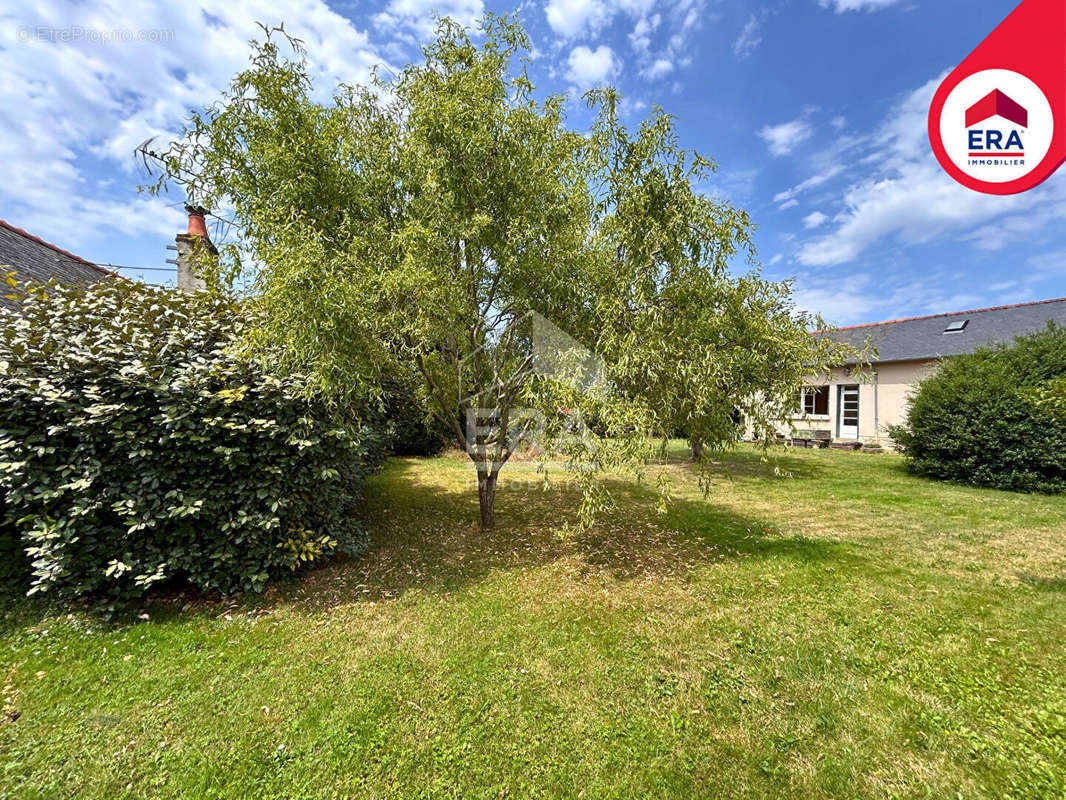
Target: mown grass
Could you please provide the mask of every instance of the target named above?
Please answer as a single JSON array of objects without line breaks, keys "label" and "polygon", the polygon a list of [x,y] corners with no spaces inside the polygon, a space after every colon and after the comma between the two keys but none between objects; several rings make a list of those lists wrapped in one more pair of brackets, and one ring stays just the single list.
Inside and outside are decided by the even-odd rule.
[{"label": "mown grass", "polygon": [[[938,484],[909,476],[896,456],[801,450],[766,464],[751,450],[730,456],[705,499],[678,448],[670,465],[677,496],[668,514],[657,516],[650,488],[618,481],[619,510],[584,535],[560,532],[578,502],[574,492],[510,485],[499,493],[496,532],[478,532],[470,471],[462,460],[394,460],[370,488],[373,549],[361,559],[331,565],[260,597],[218,604],[154,603],[117,621],[14,601],[0,619],[0,669],[7,721],[0,723],[0,797],[464,797],[967,797],[1066,797],[1066,497],[1021,495]],[[536,480],[531,466],[513,465],[509,481]]]}]

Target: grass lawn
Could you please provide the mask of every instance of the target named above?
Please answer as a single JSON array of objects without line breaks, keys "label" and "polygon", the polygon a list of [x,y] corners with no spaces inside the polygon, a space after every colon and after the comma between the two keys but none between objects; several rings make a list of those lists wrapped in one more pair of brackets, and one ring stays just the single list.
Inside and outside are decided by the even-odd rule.
[{"label": "grass lawn", "polygon": [[[776,469],[749,450],[731,456],[705,500],[678,448],[671,464],[678,494],[668,515],[657,516],[649,488],[619,482],[620,509],[587,534],[561,534],[551,524],[573,516],[575,493],[504,486],[497,502],[498,531],[484,535],[476,529],[477,500],[467,463],[449,459],[392,461],[370,489],[373,550],[359,560],[335,563],[261,596],[222,604],[155,603],[116,622],[17,601],[0,610],[0,668],[6,716],[0,723],[0,797],[380,798],[677,797],[1058,797],[1066,797],[1066,497],[1030,496],[942,485],[908,476],[896,456],[808,450],[780,456]],[[502,473],[512,481],[534,477],[530,467],[515,464]]]}]

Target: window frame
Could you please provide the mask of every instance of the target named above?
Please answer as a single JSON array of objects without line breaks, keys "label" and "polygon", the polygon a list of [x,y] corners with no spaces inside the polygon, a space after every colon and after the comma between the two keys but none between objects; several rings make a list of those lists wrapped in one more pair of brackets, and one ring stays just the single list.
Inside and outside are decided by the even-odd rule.
[{"label": "window frame", "polygon": [[803,417],[828,419],[830,402],[831,388],[828,384],[807,386],[801,390],[800,405],[800,412]]}]

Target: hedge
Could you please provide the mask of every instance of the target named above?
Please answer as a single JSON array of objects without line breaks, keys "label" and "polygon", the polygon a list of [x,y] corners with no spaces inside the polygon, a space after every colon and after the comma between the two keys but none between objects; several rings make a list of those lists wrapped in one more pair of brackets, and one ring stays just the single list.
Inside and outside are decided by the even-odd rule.
[{"label": "hedge", "polygon": [[1066,416],[1058,414],[1046,398],[1066,378],[1066,328],[1052,324],[1045,330],[1016,340],[1013,344],[995,345],[946,360],[939,371],[921,383],[913,397],[905,424],[890,433],[902,445],[909,465],[917,473],[930,477],[982,486],[1021,491],[1066,492]]},{"label": "hedge", "polygon": [[268,580],[340,552],[357,553],[366,541],[358,506],[362,483],[383,456],[384,437],[369,428],[340,424],[309,392],[301,377],[276,378],[260,362],[238,354],[234,344],[246,323],[240,305],[230,299],[165,290],[130,281],[106,281],[87,288],[32,285],[13,311],[0,312],[0,488],[6,495],[3,523],[15,529],[32,564],[31,593],[49,590],[71,595],[135,596],[164,581],[188,582],[200,590],[262,590]]},{"label": "hedge", "polygon": [[430,414],[427,403],[418,395],[415,378],[403,375],[385,379],[382,393],[384,426],[388,433],[391,454],[402,456],[433,456],[442,452],[454,437],[444,424]]}]

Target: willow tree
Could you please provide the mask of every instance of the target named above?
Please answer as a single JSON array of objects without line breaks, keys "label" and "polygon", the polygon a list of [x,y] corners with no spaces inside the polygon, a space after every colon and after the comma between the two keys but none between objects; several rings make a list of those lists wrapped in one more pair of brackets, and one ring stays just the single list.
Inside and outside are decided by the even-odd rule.
[{"label": "willow tree", "polygon": [[[735,279],[728,270],[731,261],[750,257],[750,222],[745,212],[696,191],[715,165],[678,145],[673,119],[658,108],[631,133],[620,121],[613,90],[586,95],[596,122],[584,133],[568,126],[565,96],[537,97],[527,72],[528,39],[520,26],[506,18],[487,16],[476,41],[461,26],[444,19],[421,61],[367,87],[340,85],[325,102],[312,85],[301,44],[275,29],[253,47],[250,66],[235,77],[220,102],[193,114],[182,137],[159,156],[165,169],[157,188],[175,180],[198,205],[233,208],[238,253],[256,265],[249,290],[264,319],[249,344],[278,351],[288,367],[311,373],[338,404],[372,393],[383,371],[398,363],[417,372],[426,401],[477,466],[481,523],[491,527],[498,472],[533,428],[564,451],[586,487],[584,518],[602,501],[594,476],[608,468],[638,466],[655,450],[649,435],[683,421],[692,435],[715,446],[735,439],[735,429],[722,421],[740,407],[768,426],[774,409],[795,402],[805,373],[829,363],[830,345],[807,334],[809,319],[793,310],[787,285],[764,281],[756,271]],[[539,368],[530,315],[552,322],[597,358],[593,379]],[[597,419],[598,440],[562,435],[577,415]]]}]

